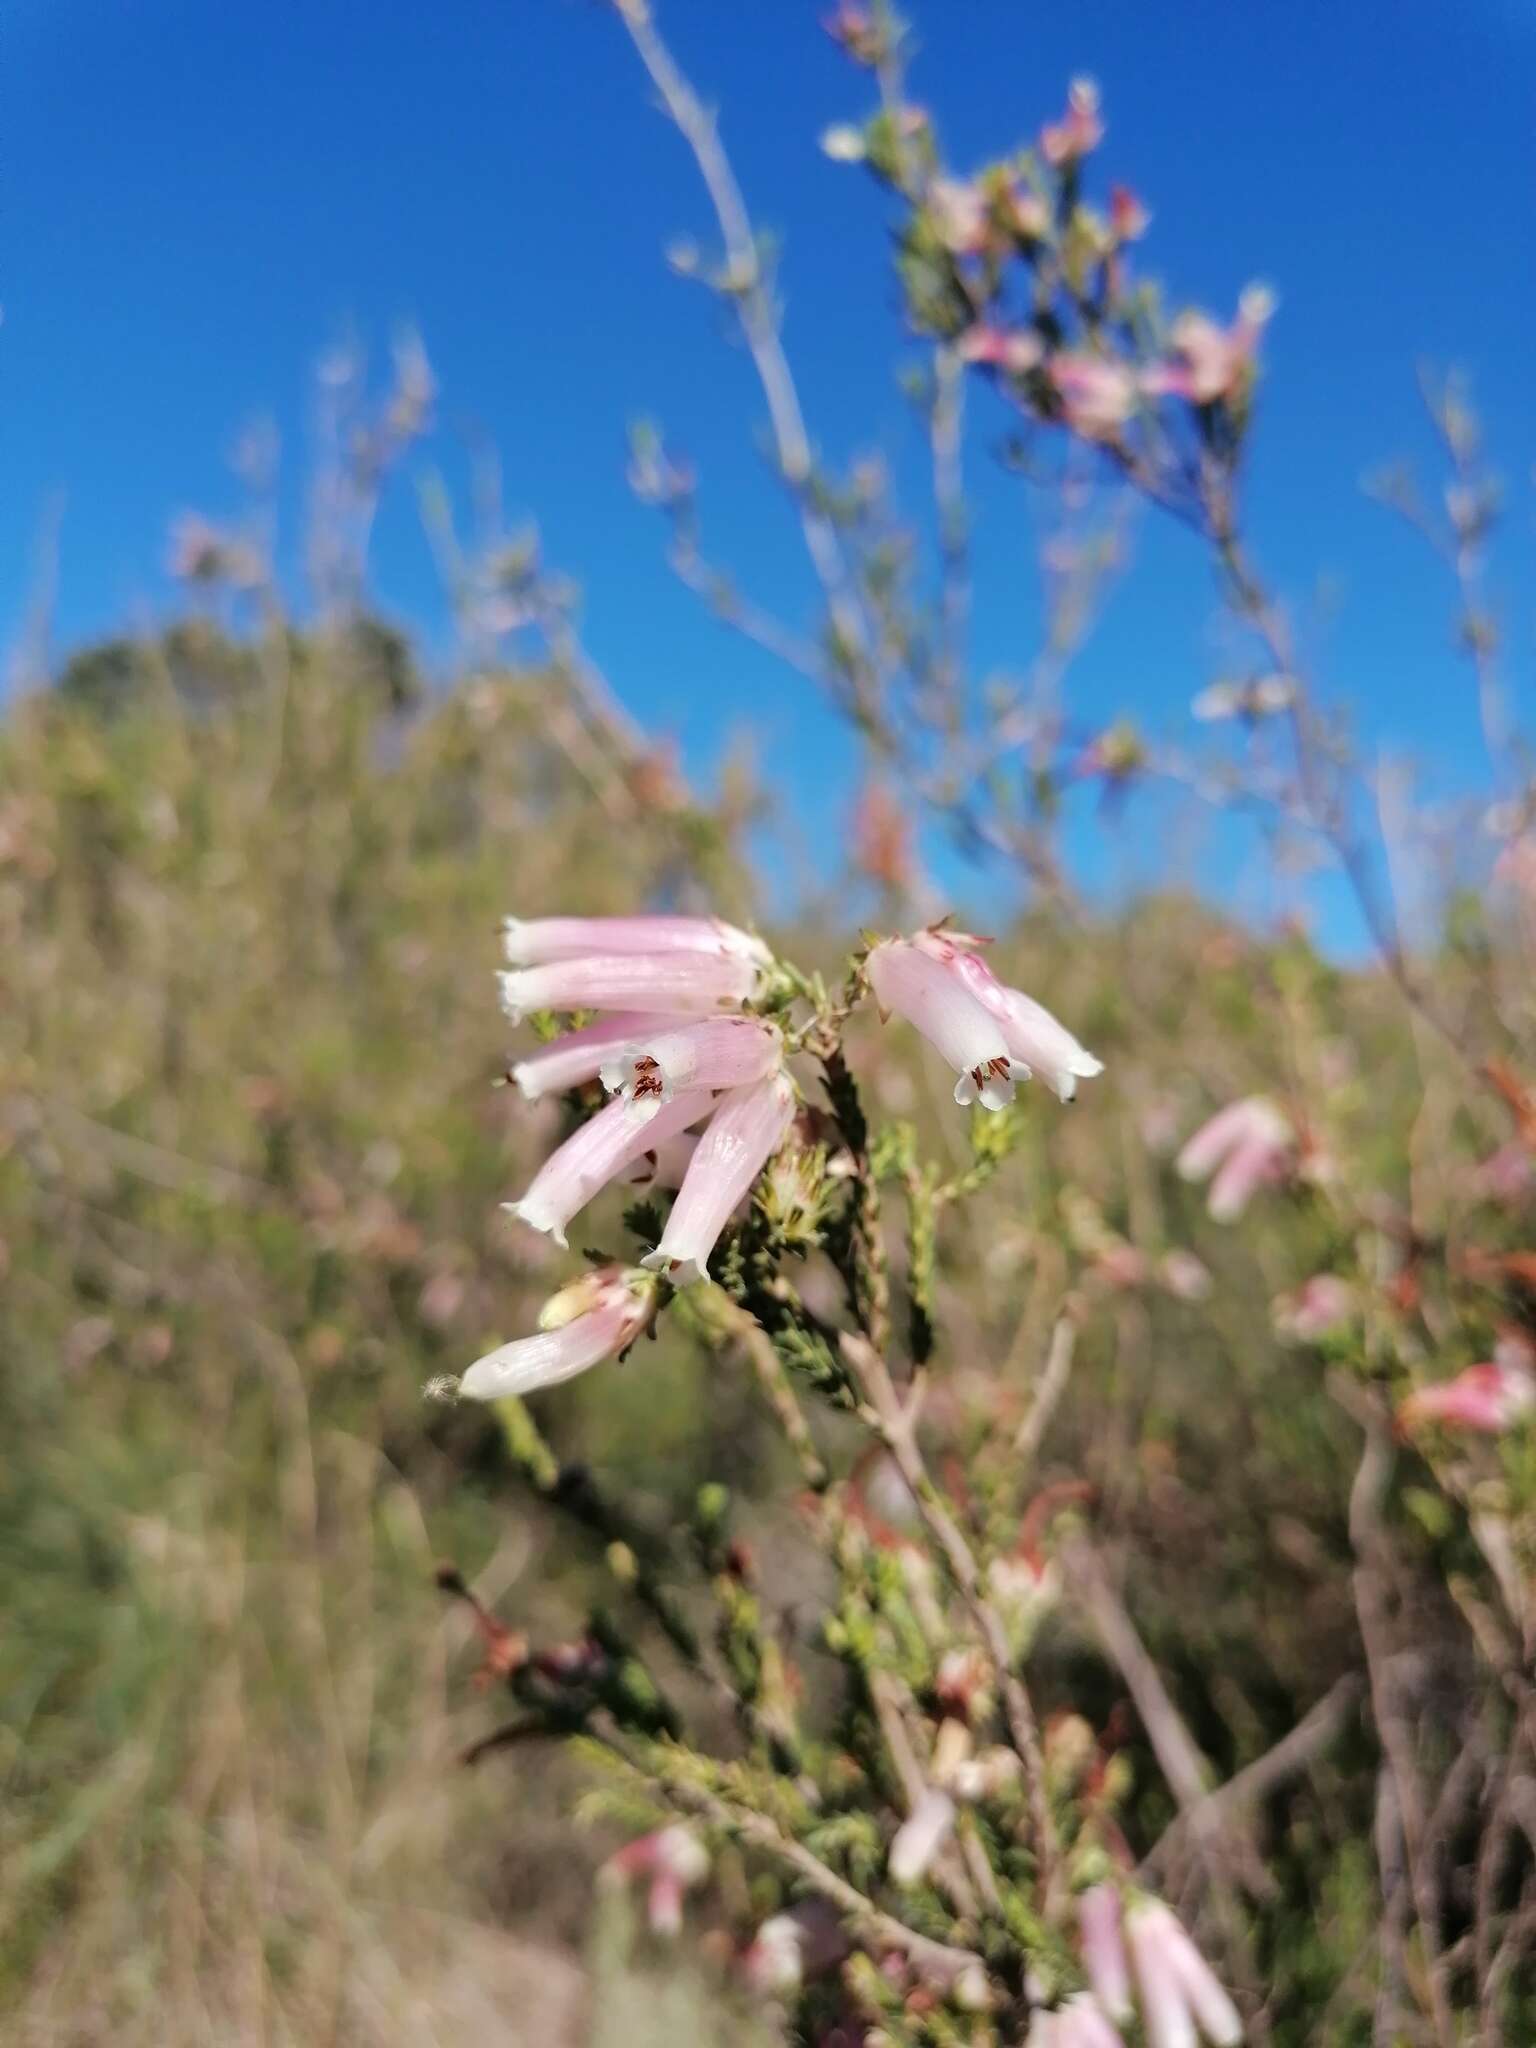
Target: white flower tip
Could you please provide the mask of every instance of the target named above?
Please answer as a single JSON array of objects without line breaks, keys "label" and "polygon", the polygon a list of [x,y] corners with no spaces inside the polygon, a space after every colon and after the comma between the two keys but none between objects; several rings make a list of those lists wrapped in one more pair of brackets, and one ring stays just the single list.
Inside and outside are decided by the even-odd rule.
[{"label": "white flower tip", "polygon": [[506,1398],[526,1391],[538,1381],[510,1363],[502,1350],[486,1355],[468,1368],[458,1383],[458,1392],[461,1398],[484,1401]]},{"label": "white flower tip", "polygon": [[568,1242],[563,1226],[559,1223],[543,1217],[530,1209],[524,1200],[502,1203],[503,1210],[517,1220],[538,1231],[551,1237],[560,1248],[568,1249]]},{"label": "white flower tip", "polygon": [[1032,1078],[1032,1069],[1023,1061],[1009,1057],[993,1059],[987,1066],[974,1068],[962,1074],[957,1081],[954,1092],[954,1101],[963,1108],[977,1102],[990,1111],[1001,1111],[1015,1100],[1016,1084]]},{"label": "white flower tip", "polygon": [[534,1076],[526,1062],[517,1062],[509,1069],[509,1078],[526,1101],[532,1102],[538,1100],[542,1092]]},{"label": "white flower tip", "polygon": [[695,1259],[677,1259],[659,1248],[643,1256],[641,1264],[644,1269],[664,1275],[674,1287],[681,1288],[694,1284],[705,1276],[705,1268]]},{"label": "white flower tip", "polygon": [[518,979],[516,972],[500,971],[497,976],[500,1003],[504,1014],[512,1024],[521,1024],[525,1015],[520,999],[520,992],[517,985]]}]

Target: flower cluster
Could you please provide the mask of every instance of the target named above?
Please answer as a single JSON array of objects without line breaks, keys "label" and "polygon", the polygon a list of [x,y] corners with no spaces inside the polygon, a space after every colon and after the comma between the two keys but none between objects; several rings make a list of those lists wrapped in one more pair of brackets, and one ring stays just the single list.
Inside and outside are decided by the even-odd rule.
[{"label": "flower cluster", "polygon": [[[714,917],[644,916],[505,920],[501,1005],[514,1024],[535,1013],[597,1011],[597,1020],[566,1031],[512,1064],[508,1076],[529,1102],[600,1081],[611,1099],[550,1154],[522,1195],[504,1205],[510,1215],[566,1248],[568,1224],[616,1181],[641,1182],[677,1192],[659,1239],[632,1268],[606,1264],[556,1294],[542,1310],[539,1334],[500,1346],[468,1368],[458,1390],[471,1398],[496,1399],[558,1383],[626,1350],[655,1319],[662,1282],[683,1287],[706,1276],[718,1240],[792,1130],[800,1096],[786,1064],[787,1037],[780,1017],[768,1013],[775,995],[772,954],[757,937]],[[1050,1013],[1023,992],[1003,986],[981,957],[982,940],[935,927],[871,946],[864,968],[883,1013],[899,1012],[916,1025],[959,1072],[954,1099],[998,1110],[1012,1099],[1016,1083],[1038,1072],[1064,1102],[1103,1066]]]}]

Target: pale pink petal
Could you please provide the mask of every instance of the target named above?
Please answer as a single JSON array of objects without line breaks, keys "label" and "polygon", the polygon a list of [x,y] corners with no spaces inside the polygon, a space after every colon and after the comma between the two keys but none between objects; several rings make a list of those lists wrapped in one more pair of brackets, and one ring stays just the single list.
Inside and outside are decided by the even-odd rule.
[{"label": "pale pink petal", "polygon": [[586,955],[503,972],[499,977],[503,1009],[514,1023],[532,1011],[586,1009],[651,1012],[700,1016],[736,1008],[756,994],[762,970],[755,959],[725,952],[678,951],[643,954]]},{"label": "pale pink petal", "polygon": [[1022,991],[1004,985],[977,949],[977,939],[932,928],[917,935],[912,943],[921,952],[940,962],[996,1020],[1011,1056],[1049,1081],[1063,1103],[1074,1098],[1078,1078],[1092,1078],[1103,1071],[1103,1065],[1043,1006]]},{"label": "pale pink petal", "polygon": [[1215,1114],[1195,1132],[1178,1154],[1175,1168],[1183,1179],[1194,1181],[1206,1179],[1235,1144],[1248,1134],[1251,1126],[1251,1109],[1254,1098],[1246,1098],[1229,1104]]},{"label": "pale pink petal", "polygon": [[[777,1072],[756,1083],[732,1091],[722,1098],[697,1147],[657,1247],[642,1260],[644,1267],[665,1273],[677,1286],[687,1285],[705,1275],[711,1253],[733,1210],[749,1191],[765,1163],[784,1141],[795,1114],[795,1091],[785,1075]],[[674,1111],[676,1102],[658,1112],[658,1120]],[[611,1108],[628,1109],[621,1097]]]},{"label": "pale pink petal", "polygon": [[646,1151],[653,1150],[707,1113],[712,1102],[709,1090],[686,1090],[658,1109],[646,1112],[622,1098],[609,1103],[551,1155],[520,1199],[504,1205],[511,1214],[565,1246],[565,1225],[600,1191]]},{"label": "pale pink petal", "polygon": [[684,1888],[675,1876],[663,1869],[655,1875],[649,1887],[647,1903],[647,1917],[651,1932],[664,1937],[675,1937],[682,1929]]},{"label": "pale pink petal", "polygon": [[897,940],[878,943],[868,954],[868,978],[882,1012],[894,1012],[908,1019],[959,1074],[954,1097],[962,1106],[978,1100],[989,1109],[1000,1109],[1013,1099],[1016,1081],[1029,1078],[1028,1067],[1011,1057],[999,1022],[945,962],[912,942]]},{"label": "pale pink petal", "polygon": [[892,1842],[888,1858],[888,1872],[895,1885],[906,1887],[921,1881],[957,1823],[954,1799],[940,1789],[928,1786],[922,1793],[908,1818],[902,1824]]},{"label": "pale pink petal", "polygon": [[1124,2048],[1122,2035],[1106,2016],[1097,1998],[1090,1992],[1081,1992],[1069,1997],[1058,2013],[1058,2048]]},{"label": "pale pink petal", "polygon": [[1210,1217],[1219,1222],[1231,1222],[1242,1214],[1253,1195],[1272,1178],[1276,1161],[1273,1148],[1262,1138],[1249,1138],[1234,1147],[1213,1178],[1207,1204]]},{"label": "pale pink petal", "polygon": [[1001,1022],[1010,1053],[1048,1080],[1063,1103],[1074,1099],[1079,1078],[1092,1078],[1103,1072],[1103,1063],[1085,1049],[1075,1037],[1039,1003],[1019,990],[1003,987],[989,1006]]},{"label": "pale pink petal", "polygon": [[509,967],[520,968],[595,955],[654,955],[677,952],[739,957],[767,965],[772,955],[758,938],[715,918],[668,915],[641,915],[618,917],[553,917],[533,920],[505,919],[502,926],[504,956]]},{"label": "pale pink petal", "polygon": [[714,1018],[679,1027],[675,1020],[663,1030],[635,1036],[606,1060],[600,1072],[605,1087],[638,1103],[658,1103],[669,1099],[678,1089],[703,1086],[721,1088],[743,1085],[762,1078],[782,1061],[782,1036],[773,1024],[751,1017]]},{"label": "pale pink petal", "polygon": [[630,1044],[652,1032],[674,1028],[676,1015],[634,1011],[606,1016],[598,1022],[560,1036],[512,1065],[510,1077],[528,1101],[571,1089],[598,1077],[603,1064]]},{"label": "pale pink petal", "polygon": [[1164,1929],[1164,1937],[1171,1963],[1198,2026],[1214,2048],[1234,2048],[1242,2041],[1243,2027],[1239,2011],[1186,1930],[1169,1911]]},{"label": "pale pink petal", "polygon": [[1494,1361],[1471,1365],[1450,1381],[1418,1389],[1398,1406],[1399,1424],[1410,1430],[1428,1421],[1485,1434],[1500,1434],[1536,1406],[1536,1377],[1524,1365]]},{"label": "pale pink petal", "polygon": [[1167,1939],[1167,1924],[1173,1917],[1158,1901],[1138,1901],[1125,1916],[1125,1929],[1136,1979],[1142,2016],[1149,2048],[1197,2048],[1198,2039],[1194,2020]]},{"label": "pale pink petal", "polygon": [[1120,1897],[1112,1885],[1100,1884],[1083,1893],[1077,1902],[1085,1971],[1098,2002],[1113,2020],[1125,2023],[1131,2016],[1129,1965],[1123,1940]]},{"label": "pale pink petal", "polygon": [[617,1286],[593,1309],[558,1327],[506,1344],[475,1362],[462,1377],[458,1391],[468,1398],[487,1400],[525,1394],[569,1379],[625,1349],[644,1324],[651,1304],[643,1296]]}]

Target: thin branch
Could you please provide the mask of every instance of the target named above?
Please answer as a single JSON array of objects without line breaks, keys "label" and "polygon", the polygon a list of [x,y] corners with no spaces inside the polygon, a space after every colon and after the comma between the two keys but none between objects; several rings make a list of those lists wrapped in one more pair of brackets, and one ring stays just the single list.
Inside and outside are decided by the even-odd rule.
[{"label": "thin branch", "polygon": [[642,1771],[615,1735],[601,1734],[598,1739],[651,1786],[661,1790],[674,1806],[756,1847],[790,1869],[841,1911],[853,1928],[875,1942],[904,1952],[920,1967],[946,1982],[984,1966],[977,1952],[925,1937],[882,1909],[800,1843],[783,1833],[771,1817],[732,1803],[699,1785]]},{"label": "thin branch", "polygon": [[941,1553],[983,1639],[998,1686],[1012,1743],[1023,1764],[1044,1896],[1050,1897],[1058,1859],[1058,1842],[1050,1806],[1037,1717],[1025,1683],[1016,1670],[1004,1626],[984,1594],[981,1573],[970,1546],[933,1483],[915,1439],[915,1403],[902,1403],[883,1358],[868,1340],[845,1332],[840,1343],[845,1360],[858,1380],[866,1415],[905,1479],[926,1528]]},{"label": "thin branch", "polygon": [[616,0],[618,12],[668,114],[692,152],[712,204],[724,244],[732,287],[732,302],[768,406],[779,470],[795,496],[807,549],[826,596],[837,637],[861,670],[866,691],[876,678],[877,656],[863,611],[855,595],[837,531],[817,502],[813,487],[814,459],[795,381],[782,344],[777,314],[764,275],[758,239],[712,113],[704,106],[658,33],[647,0]]},{"label": "thin branch", "polygon": [[1290,1778],[1304,1771],[1339,1738],[1350,1721],[1364,1689],[1364,1681],[1355,1673],[1343,1675],[1284,1738],[1225,1782],[1179,1813],[1141,1863],[1138,1874],[1152,1877],[1189,1832],[1223,1825],[1230,1814],[1254,1806]]}]

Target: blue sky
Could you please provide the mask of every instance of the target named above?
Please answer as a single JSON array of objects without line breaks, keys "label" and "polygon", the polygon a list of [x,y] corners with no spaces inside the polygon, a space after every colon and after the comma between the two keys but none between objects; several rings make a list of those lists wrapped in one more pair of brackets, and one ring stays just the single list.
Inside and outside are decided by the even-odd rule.
[{"label": "blue sky", "polygon": [[[203,0],[12,0],[0,87],[7,167],[0,370],[6,489],[0,502],[0,622],[12,636],[33,593],[46,510],[63,493],[55,628],[61,645],[168,608],[163,535],[177,510],[234,511],[239,499],[224,458],[240,425],[266,413],[281,425],[295,526],[313,359],[347,328],[384,348],[399,321],[419,324],[444,391],[435,460],[462,476],[457,437],[470,424],[500,444],[510,506],[538,517],[550,557],[582,581],[588,640],[624,699],[704,774],[743,725],[791,786],[803,825],[845,802],[853,750],[812,694],[704,617],[662,569],[659,528],[623,483],[626,422],[655,415],[698,462],[711,547],[758,594],[795,615],[809,598],[794,528],[755,451],[762,403],[707,298],[665,271],[663,244],[708,226],[690,161],[653,105],[617,22],[590,0],[291,0],[259,7]],[[1426,451],[1413,380],[1418,358],[1467,367],[1513,492],[1504,588],[1517,596],[1530,537],[1536,8],[1526,0],[1300,0],[1266,9],[1217,0],[1070,0],[1053,8],[992,0],[928,0],[914,82],[963,166],[1009,146],[1055,112],[1074,72],[1098,77],[1108,112],[1105,170],[1134,184],[1156,216],[1143,256],[1185,298],[1225,312],[1249,277],[1278,288],[1252,488],[1252,525],[1271,576],[1314,622],[1308,639],[1323,686],[1355,701],[1372,741],[1416,756],[1452,789],[1481,772],[1481,744],[1470,687],[1449,649],[1449,597],[1414,544],[1359,495],[1361,474],[1388,456]],[[894,307],[882,199],[862,176],[820,156],[818,132],[865,107],[866,90],[798,0],[659,0],[660,19],[686,69],[722,110],[727,140],[758,218],[784,234],[789,343],[816,433],[833,458],[879,443],[910,463],[914,435],[893,375],[907,345]],[[1169,733],[1217,660],[1212,586],[1196,546],[1153,526],[1072,685],[1085,724],[1125,711]],[[1028,505],[977,447],[971,471],[987,532],[976,640],[982,666],[1023,664],[1038,620]],[[442,608],[409,489],[386,507],[376,562],[387,607],[434,627]],[[1190,876],[1236,889],[1228,834],[1195,830],[1172,849]],[[1124,880],[1154,866],[1132,816],[1097,871]]]}]

